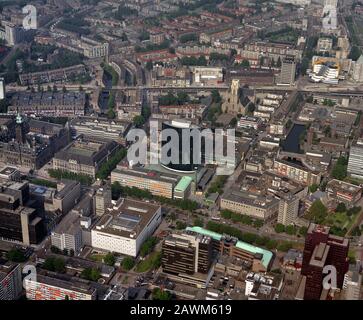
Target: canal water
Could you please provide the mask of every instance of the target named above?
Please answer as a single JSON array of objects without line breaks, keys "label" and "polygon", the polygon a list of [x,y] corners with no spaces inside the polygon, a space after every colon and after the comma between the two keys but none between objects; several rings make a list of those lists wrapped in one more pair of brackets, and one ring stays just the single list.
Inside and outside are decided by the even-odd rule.
[{"label": "canal water", "polygon": [[305,128],[305,126],[304,125],[294,124],[286,139],[283,143],[282,148],[283,146],[283,151],[295,153],[299,153],[300,151],[299,139],[300,135],[304,132]]}]

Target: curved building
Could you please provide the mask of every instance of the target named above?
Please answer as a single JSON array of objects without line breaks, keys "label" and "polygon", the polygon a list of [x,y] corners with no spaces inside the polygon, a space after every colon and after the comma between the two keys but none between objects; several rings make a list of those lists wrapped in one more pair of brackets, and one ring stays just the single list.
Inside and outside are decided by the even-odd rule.
[{"label": "curved building", "polygon": [[[190,123],[189,121],[181,120],[171,120],[173,121],[163,122],[162,125],[162,135],[168,133],[164,130],[170,129],[175,130],[178,136],[179,143],[174,147],[178,148],[178,160],[176,163],[172,163],[169,159],[171,156],[171,150],[169,150],[167,154],[167,158],[161,159],[161,164],[165,167],[171,170],[190,173],[196,171],[199,165],[198,163],[194,164],[193,161],[193,137],[190,138],[190,149],[183,152],[183,131],[185,130],[190,133],[195,129],[199,130],[199,127]],[[171,142],[172,137],[168,136],[167,140],[162,142],[162,146],[163,146]],[[204,162],[204,156],[201,150],[201,161]],[[185,163],[187,162],[182,159],[189,159],[189,163]]]},{"label": "curved building", "polygon": [[317,60],[313,65],[313,72],[311,76],[311,80],[314,82],[320,82],[330,84],[338,84],[340,68],[338,64],[332,61],[323,61]]}]

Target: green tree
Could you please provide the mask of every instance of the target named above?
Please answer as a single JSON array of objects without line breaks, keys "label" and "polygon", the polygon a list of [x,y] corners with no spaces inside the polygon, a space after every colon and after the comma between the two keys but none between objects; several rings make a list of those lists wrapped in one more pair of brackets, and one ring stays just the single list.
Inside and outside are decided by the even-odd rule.
[{"label": "green tree", "polygon": [[138,115],[134,117],[133,120],[134,125],[139,128],[145,123],[145,120],[143,116],[142,115]]},{"label": "green tree", "polygon": [[278,243],[277,250],[279,251],[286,252],[292,248],[292,243],[288,242],[283,242],[279,244]]},{"label": "green tree", "polygon": [[286,225],[285,232],[290,235],[295,235],[297,230],[296,229],[293,225],[288,225],[287,227]]},{"label": "green tree", "polygon": [[115,181],[111,186],[112,199],[114,200],[118,200],[121,195],[122,191],[122,188],[119,182],[117,181]]},{"label": "green tree", "polygon": [[99,169],[96,175],[97,178],[101,179],[105,179],[110,175],[111,171],[115,169],[117,165],[126,155],[126,149],[122,148],[121,148],[112,156],[107,160],[109,161],[104,162]]},{"label": "green tree", "polygon": [[115,111],[112,109],[108,109],[107,113],[107,117],[110,119],[115,119],[116,115]]},{"label": "green tree", "polygon": [[204,225],[204,220],[202,218],[198,217],[194,219],[194,226],[203,227]]},{"label": "green tree", "polygon": [[107,253],[107,255],[105,256],[103,260],[105,264],[109,265],[110,266],[114,266],[114,265],[116,261],[116,257],[111,253]]},{"label": "green tree", "polygon": [[276,224],[275,228],[275,232],[280,233],[285,232],[285,226],[283,224],[277,223],[279,224]]},{"label": "green tree", "polygon": [[162,290],[159,288],[155,288],[152,293],[152,299],[155,300],[171,300],[172,296],[170,292],[168,291]]},{"label": "green tree", "polygon": [[276,240],[270,239],[266,244],[266,248],[270,250],[277,248],[278,243],[277,242]]},{"label": "green tree", "polygon": [[351,50],[349,54],[348,58],[353,60],[356,61],[358,60],[361,54],[361,50],[356,46],[352,46]]},{"label": "green tree", "polygon": [[85,268],[81,273],[81,277],[87,280],[93,281],[95,282],[99,280],[100,277],[101,279],[100,271],[98,269],[94,268],[93,268],[87,267],[89,268]]},{"label": "green tree", "polygon": [[47,257],[42,266],[45,269],[51,271],[60,273],[64,273],[66,271],[64,259],[56,257]]},{"label": "green tree", "polygon": [[146,64],[146,68],[149,72],[150,71],[153,69],[153,65],[152,61],[148,61]]},{"label": "green tree", "polygon": [[217,103],[221,102],[222,100],[222,99],[218,90],[217,89],[213,89],[211,92],[212,100],[212,102]]},{"label": "green tree", "polygon": [[51,252],[57,254],[61,254],[61,250],[57,247],[52,245],[50,248]]},{"label": "green tree", "polygon": [[186,228],[187,226],[188,225],[184,222],[179,220],[177,221],[176,222],[176,227],[178,230],[182,230]]},{"label": "green tree", "polygon": [[316,184],[311,184],[313,185],[309,186],[309,192],[312,193],[316,192],[317,191],[319,186]]},{"label": "green tree", "polygon": [[125,257],[122,261],[121,266],[124,270],[128,271],[132,269],[134,267],[135,263],[134,259],[133,259],[130,257]]},{"label": "green tree", "polygon": [[308,228],[304,226],[302,226],[301,228],[300,226],[299,233],[300,235],[305,236],[307,233]]},{"label": "green tree", "polygon": [[341,203],[338,204],[335,210],[335,212],[340,212],[342,213],[347,211],[347,209],[345,204],[341,202]]},{"label": "green tree", "polygon": [[53,263],[54,267],[54,271],[58,273],[64,273],[65,271],[65,261],[61,258],[55,258]]},{"label": "green tree", "polygon": [[143,244],[140,249],[140,254],[143,258],[144,257],[150,253],[152,252],[152,250],[157,243],[157,238],[155,237],[149,237]]},{"label": "green tree", "polygon": [[244,59],[241,64],[241,66],[245,68],[249,68],[250,66],[250,62],[248,60]]},{"label": "green tree", "polygon": [[341,156],[341,157],[338,158],[337,162],[333,168],[332,173],[331,173],[333,178],[340,180],[343,180],[347,175],[347,166],[348,162],[346,158]]},{"label": "green tree", "polygon": [[24,254],[21,250],[17,249],[12,249],[6,253],[6,258],[11,261],[14,262],[18,263],[25,262],[26,260],[26,258]]},{"label": "green tree", "polygon": [[327,217],[328,211],[327,209],[321,201],[322,200],[316,200],[311,206],[306,216],[308,219],[316,223],[321,224],[325,219]]}]

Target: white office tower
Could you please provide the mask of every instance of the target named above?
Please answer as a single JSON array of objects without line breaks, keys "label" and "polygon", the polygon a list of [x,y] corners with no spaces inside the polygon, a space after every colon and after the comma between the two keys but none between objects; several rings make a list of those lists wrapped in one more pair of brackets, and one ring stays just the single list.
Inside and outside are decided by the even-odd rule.
[{"label": "white office tower", "polygon": [[289,194],[289,195],[281,199],[279,204],[278,217],[278,223],[285,225],[285,226],[290,225],[295,223],[298,216],[299,206],[299,198],[293,195]]},{"label": "white office tower", "polygon": [[323,30],[327,32],[332,30],[336,30],[338,26],[337,15],[337,4],[338,0],[325,0],[324,4],[323,13],[322,26],[323,24]]},{"label": "white office tower", "polygon": [[360,267],[360,263],[356,265],[351,265],[348,271],[345,275],[344,277],[343,288],[343,296],[345,300],[360,300],[360,295],[362,280],[362,275],[360,275],[359,271]]},{"label": "white office tower", "polygon": [[361,55],[358,60],[354,63],[353,70],[353,72],[352,77],[354,81],[359,82],[363,82],[363,55]]},{"label": "white office tower", "polygon": [[282,61],[281,71],[279,77],[278,75],[277,84],[280,85],[293,85],[295,82],[296,64],[295,57],[293,56],[286,56]]},{"label": "white office tower", "polygon": [[5,98],[5,83],[4,78],[0,78],[0,100],[6,99]]},{"label": "white office tower", "polygon": [[363,177],[363,138],[359,139],[358,140],[356,144],[351,146],[349,157],[347,173],[354,177],[362,179]]}]

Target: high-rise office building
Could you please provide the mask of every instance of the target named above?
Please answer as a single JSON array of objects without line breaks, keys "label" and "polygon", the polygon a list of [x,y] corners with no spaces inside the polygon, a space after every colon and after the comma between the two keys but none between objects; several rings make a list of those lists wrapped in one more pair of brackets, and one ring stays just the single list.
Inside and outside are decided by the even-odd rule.
[{"label": "high-rise office building", "polygon": [[348,271],[345,275],[343,285],[343,295],[344,299],[349,300],[358,300],[360,299],[360,295],[362,283],[362,276],[360,273],[360,263],[357,263],[357,265],[351,265]]},{"label": "high-rise office building", "polygon": [[37,201],[29,200],[29,184],[26,182],[20,183],[16,182],[14,183],[7,183],[0,186],[0,238],[3,238],[21,242],[26,245],[35,244],[39,243],[45,234],[44,221],[41,215],[41,209],[39,204]]},{"label": "high-rise office building", "polygon": [[22,281],[21,268],[19,264],[14,264],[9,262],[3,265],[0,264],[0,300],[14,300],[18,299],[22,291]]},{"label": "high-rise office building", "polygon": [[0,100],[1,100],[5,99],[6,95],[5,88],[5,83],[4,78],[0,78]]},{"label": "high-rise office building", "polygon": [[[188,121],[184,120],[172,120],[171,122],[162,122],[162,143],[163,149],[167,150],[166,154],[161,153],[161,164],[171,170],[181,172],[194,172],[202,161],[204,161],[203,148],[200,144],[200,150],[195,149],[197,144],[194,142],[191,136],[189,140],[190,146],[188,149],[184,147],[187,141],[183,141],[183,136],[188,133],[192,134],[193,130],[197,131],[199,128]],[[170,146],[174,142],[170,140],[173,138],[178,138],[178,150],[177,159],[173,159],[173,156],[170,149],[168,150],[167,146]],[[199,154],[201,158],[199,164],[197,161],[194,165],[194,153]],[[171,130],[177,133],[177,136],[173,137],[169,135]],[[174,149],[176,147],[173,145]],[[176,161],[178,163],[173,163]]]},{"label": "high-rise office building", "polygon": [[277,84],[282,85],[293,85],[295,82],[296,64],[295,57],[293,56],[286,56],[282,61],[281,72],[278,78]]},{"label": "high-rise office building", "polygon": [[111,187],[108,185],[104,185],[97,189],[95,196],[95,212],[97,216],[101,216],[106,213],[106,209],[112,207],[112,202]]},{"label": "high-rise office building", "polygon": [[352,145],[350,149],[347,172],[353,177],[359,178],[363,178],[363,137],[356,142],[356,144]]},{"label": "high-rise office building", "polygon": [[212,260],[212,240],[210,237],[188,231],[180,234],[175,233],[164,240],[162,247],[162,267],[164,272],[174,274],[188,274],[201,273],[205,274],[208,273]]},{"label": "high-rise office building", "polygon": [[345,238],[336,236],[329,234],[330,227],[318,225],[311,223],[308,229],[305,241],[301,274],[306,277],[306,281],[304,293],[304,300],[319,300],[323,290],[323,280],[325,276],[323,272],[324,267],[330,265],[336,267],[336,283],[338,288],[342,288],[345,274],[348,270],[349,264],[348,260],[349,240]]},{"label": "high-rise office building", "polygon": [[299,204],[299,198],[295,196],[290,194],[290,195],[280,199],[278,214],[278,220],[277,218],[278,223],[285,225],[290,225],[294,223],[295,223],[297,216],[298,218]]}]

